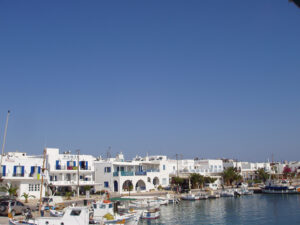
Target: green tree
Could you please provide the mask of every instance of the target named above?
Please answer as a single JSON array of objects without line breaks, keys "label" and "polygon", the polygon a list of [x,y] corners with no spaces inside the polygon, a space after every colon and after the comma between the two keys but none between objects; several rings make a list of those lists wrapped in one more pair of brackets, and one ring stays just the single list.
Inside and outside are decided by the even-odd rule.
[{"label": "green tree", "polygon": [[201,186],[202,188],[204,181],[204,177],[201,175],[197,173],[193,173],[191,174],[190,175],[190,180],[192,188],[199,188]]},{"label": "green tree", "polygon": [[66,192],[65,197],[66,195],[67,200],[71,200],[71,198],[73,194],[73,192]]},{"label": "green tree", "polygon": [[258,178],[264,182],[266,182],[266,180],[268,180],[270,176],[268,173],[267,174],[263,168],[261,168],[257,170],[257,172]]},{"label": "green tree", "polygon": [[232,185],[234,181],[237,182],[242,181],[242,176],[238,173],[237,172],[235,168],[231,167],[228,168],[224,170],[222,176],[225,184],[226,182],[226,185]]},{"label": "green tree", "polygon": [[25,191],[21,197],[24,197],[25,201],[25,203],[28,203],[28,200],[31,196],[31,198],[35,198],[35,196],[33,195],[29,195],[29,193],[25,193]]},{"label": "green tree", "polygon": [[208,177],[204,177],[204,183],[213,183],[218,179],[216,178]]},{"label": "green tree", "polygon": [[8,193],[10,197],[17,196],[17,192],[18,188],[17,186],[13,187],[13,186],[9,184],[5,184],[7,185],[0,187],[0,191],[5,192],[7,192]]},{"label": "green tree", "polygon": [[184,179],[179,177],[173,177],[172,180],[172,184],[174,184],[180,186],[184,183]]}]

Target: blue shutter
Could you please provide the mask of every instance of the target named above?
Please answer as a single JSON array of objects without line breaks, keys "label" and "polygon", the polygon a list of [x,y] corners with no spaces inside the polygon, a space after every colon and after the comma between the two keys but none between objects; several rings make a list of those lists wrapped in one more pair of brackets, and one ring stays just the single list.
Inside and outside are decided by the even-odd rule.
[{"label": "blue shutter", "polygon": [[81,168],[83,164],[83,161],[79,161],[79,167]]},{"label": "blue shutter", "polygon": [[34,174],[35,167],[33,166],[31,166],[31,169],[30,174]]},{"label": "blue shutter", "polygon": [[76,164],[76,161],[73,161],[73,165],[75,168]]},{"label": "blue shutter", "polygon": [[3,174],[1,175],[6,176],[6,165],[1,166],[4,168],[2,168],[2,172]]},{"label": "blue shutter", "polygon": [[22,168],[21,171],[22,176],[24,176],[24,166],[20,167]]},{"label": "blue shutter", "polygon": [[17,166],[14,166],[13,174],[15,175],[17,170]]},{"label": "blue shutter", "polygon": [[67,161],[67,167],[71,166],[70,165],[70,161]]},{"label": "blue shutter", "polygon": [[86,161],[86,170],[88,170],[88,161]]},{"label": "blue shutter", "polygon": [[59,160],[56,160],[56,169],[60,168],[59,167]]},{"label": "blue shutter", "polygon": [[39,165],[38,170],[38,174],[42,173],[41,172],[41,167]]}]

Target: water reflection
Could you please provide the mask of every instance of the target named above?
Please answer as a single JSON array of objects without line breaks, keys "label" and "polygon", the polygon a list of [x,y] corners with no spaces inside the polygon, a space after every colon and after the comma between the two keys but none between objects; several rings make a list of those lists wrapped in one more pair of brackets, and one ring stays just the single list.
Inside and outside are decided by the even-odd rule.
[{"label": "water reflection", "polygon": [[203,224],[246,224],[244,225],[253,224],[271,224],[273,225],[286,224],[288,220],[288,224],[300,224],[300,215],[299,211],[300,207],[300,196],[296,195],[255,195],[251,196],[245,196],[238,198],[225,198],[206,200],[192,201],[194,202],[183,201],[178,205],[161,206],[161,218],[157,220],[144,220],[140,222],[141,225],[148,224],[170,224],[174,225]]}]

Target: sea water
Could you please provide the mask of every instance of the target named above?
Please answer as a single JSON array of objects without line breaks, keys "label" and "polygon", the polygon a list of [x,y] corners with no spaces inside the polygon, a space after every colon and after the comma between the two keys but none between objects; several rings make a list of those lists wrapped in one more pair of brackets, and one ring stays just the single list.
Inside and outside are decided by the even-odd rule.
[{"label": "sea water", "polygon": [[255,194],[250,196],[232,197],[193,201],[182,201],[177,205],[161,206],[161,218],[154,220],[141,220],[140,225],[153,224],[188,225],[205,224],[214,225],[219,224],[242,225],[262,224],[269,225],[300,224],[300,195],[277,195]]}]

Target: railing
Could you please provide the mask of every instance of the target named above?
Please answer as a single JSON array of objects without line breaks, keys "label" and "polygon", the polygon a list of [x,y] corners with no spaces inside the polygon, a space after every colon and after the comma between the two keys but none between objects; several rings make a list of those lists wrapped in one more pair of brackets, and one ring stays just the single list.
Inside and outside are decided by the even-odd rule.
[{"label": "railing", "polygon": [[138,176],[146,176],[147,174],[147,172],[143,171],[139,171],[135,172],[135,175]]},{"label": "railing", "polygon": [[132,176],[135,174],[133,172],[129,171],[121,171],[121,176]]},{"label": "railing", "polygon": [[80,167],[80,170],[91,170],[91,166],[87,166],[89,167]]},{"label": "railing", "polygon": [[119,172],[117,171],[115,172],[113,172],[113,176],[115,177],[119,176]]},{"label": "railing", "polygon": [[24,173],[15,173],[14,172],[13,177],[24,177]]},{"label": "railing", "polygon": [[160,172],[160,170],[158,169],[149,169],[151,170],[146,170],[146,172]]}]

